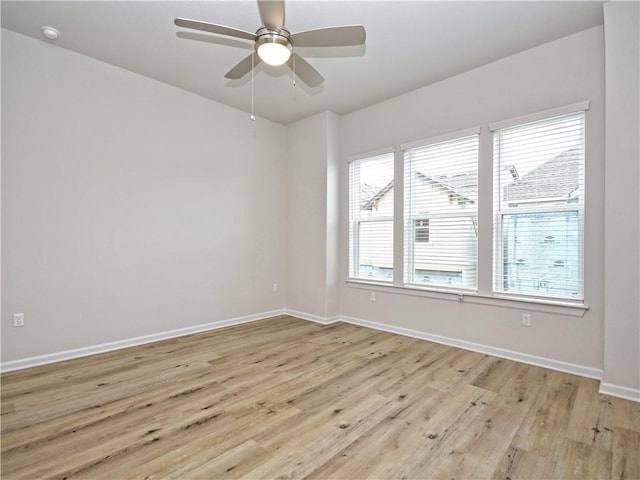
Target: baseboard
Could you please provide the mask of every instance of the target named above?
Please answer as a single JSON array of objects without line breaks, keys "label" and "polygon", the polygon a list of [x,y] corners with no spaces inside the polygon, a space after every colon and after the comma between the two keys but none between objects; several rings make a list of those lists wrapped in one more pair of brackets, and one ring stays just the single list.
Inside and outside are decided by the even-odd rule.
[{"label": "baseboard", "polygon": [[[429,341],[537,366],[599,380],[602,378],[602,370],[589,367],[527,354],[410,329],[346,316],[325,317],[289,309],[280,309],[188,327],[112,342],[38,356],[0,363],[0,371],[4,373],[62,361],[150,343],[265,319],[281,315],[287,315],[325,325],[339,321],[374,329]],[[601,382],[599,393],[640,402],[640,390]]]},{"label": "baseboard", "polygon": [[326,325],[339,321],[340,317],[336,316],[332,317],[324,317],[317,315],[298,311],[289,309],[285,309],[285,314],[288,315],[305,320],[311,321],[319,324]]},{"label": "baseboard", "polygon": [[616,397],[618,397],[637,402],[640,402],[640,389],[636,388],[623,387],[618,385],[601,382],[600,384],[599,393]]},{"label": "baseboard", "polygon": [[270,311],[188,327],[112,342],[85,347],[33,357],[5,362],[0,365],[0,371],[4,373],[62,361],[121,349],[174,338],[202,332],[265,319],[286,314],[284,309]]},{"label": "baseboard", "polygon": [[419,331],[370,321],[352,317],[343,317],[339,320],[352,324],[429,341],[436,343],[447,345],[524,363],[537,366],[599,380],[602,378],[602,370],[580,365],[555,360],[505,349],[498,348],[485,345]]}]

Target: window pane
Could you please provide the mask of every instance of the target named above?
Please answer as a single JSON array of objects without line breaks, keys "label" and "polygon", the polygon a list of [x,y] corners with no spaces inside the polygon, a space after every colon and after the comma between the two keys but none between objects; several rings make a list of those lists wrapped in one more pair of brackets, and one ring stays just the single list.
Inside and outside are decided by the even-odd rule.
[{"label": "window pane", "polygon": [[393,278],[393,218],[394,200],[393,177],[394,157],[393,153],[386,154],[351,162],[350,167],[350,207],[349,274],[351,278],[356,278],[391,282]]},{"label": "window pane", "polygon": [[579,112],[494,131],[494,208],[495,214],[494,291],[571,299],[583,299],[582,250],[583,236],[584,174],[584,112]]},{"label": "window pane", "polygon": [[581,289],[579,278],[580,269],[579,254],[579,237],[581,229],[578,211],[574,211],[533,214],[504,214],[502,223],[503,235],[503,265],[502,291],[506,292],[513,291],[518,293],[558,297],[579,298]]},{"label": "window pane", "polygon": [[378,222],[359,222],[359,236],[358,277],[379,280],[384,280],[391,281],[393,278],[393,221],[380,221]]},{"label": "window pane", "polygon": [[477,199],[478,159],[478,135],[471,135],[449,141],[408,149],[405,154],[405,282],[417,285],[476,289],[477,267]]}]

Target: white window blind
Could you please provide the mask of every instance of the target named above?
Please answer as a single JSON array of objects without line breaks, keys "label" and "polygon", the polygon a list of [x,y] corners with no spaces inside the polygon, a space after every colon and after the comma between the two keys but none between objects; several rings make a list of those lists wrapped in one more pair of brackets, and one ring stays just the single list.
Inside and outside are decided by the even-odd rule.
[{"label": "white window blind", "polygon": [[405,171],[405,236],[404,258],[405,282],[409,284],[461,289],[475,289],[477,284],[477,246],[478,134],[472,134],[446,141],[410,148],[404,151]]},{"label": "white window blind", "polygon": [[355,160],[350,163],[349,185],[350,191],[349,204],[349,278],[393,282],[393,253],[394,183],[394,154],[391,152],[362,159]]},{"label": "white window blind", "polygon": [[584,112],[580,111],[506,128],[495,130],[494,136],[494,292],[567,299],[583,299],[583,227],[584,205]]}]

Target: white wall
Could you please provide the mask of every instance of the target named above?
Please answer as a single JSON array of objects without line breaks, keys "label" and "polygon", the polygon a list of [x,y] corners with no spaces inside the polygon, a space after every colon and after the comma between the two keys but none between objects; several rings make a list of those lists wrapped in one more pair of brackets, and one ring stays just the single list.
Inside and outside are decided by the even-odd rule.
[{"label": "white wall", "polygon": [[605,292],[604,367],[603,386],[608,390],[640,399],[640,241],[638,212],[640,208],[640,66],[640,5],[636,2],[609,2],[604,5],[605,24],[606,93],[605,233]]},{"label": "white wall", "polygon": [[294,312],[303,313],[323,319],[334,317],[338,312],[338,248],[339,224],[338,220],[339,162],[338,117],[330,112],[323,112],[288,126],[288,180],[287,269],[287,308]]},{"label": "white wall", "polygon": [[[271,284],[285,280],[286,196],[286,128],[259,118],[254,124],[248,114],[44,42],[2,30],[2,362],[285,308],[283,290],[273,293]],[[11,314],[24,311],[26,327],[13,329]]]},{"label": "white wall", "polygon": [[327,211],[326,215],[327,233],[327,243],[326,247],[327,255],[327,286],[326,301],[327,309],[326,314],[327,318],[335,318],[339,313],[340,301],[339,297],[341,280],[340,273],[340,169],[341,162],[340,149],[340,116],[327,111]]},{"label": "white wall", "polygon": [[[576,311],[559,309],[543,312],[530,304],[478,305],[471,301],[458,302],[456,297],[445,299],[406,295],[402,292],[380,289],[375,303],[370,301],[369,290],[345,284],[341,288],[341,314],[346,317],[371,321],[392,328],[404,328],[487,346],[578,365],[597,372],[603,365],[603,224],[604,83],[603,28],[596,27],[473,70],[430,86],[344,116],[341,125],[342,159],[347,156],[483,125],[480,142],[479,243],[481,275],[479,279],[479,292],[490,296],[492,199],[491,188],[491,137],[486,127],[489,123],[587,100],[592,101],[586,120],[587,139],[587,166],[585,299],[590,308],[582,317],[569,314]],[[347,164],[342,160],[342,213],[341,276],[347,278]],[[532,312],[532,328],[521,327],[522,311]]]}]

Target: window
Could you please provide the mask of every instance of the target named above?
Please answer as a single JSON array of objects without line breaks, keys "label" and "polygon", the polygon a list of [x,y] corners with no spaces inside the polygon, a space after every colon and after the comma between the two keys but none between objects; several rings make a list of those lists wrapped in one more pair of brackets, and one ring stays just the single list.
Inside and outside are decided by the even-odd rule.
[{"label": "window", "polygon": [[404,153],[405,173],[405,283],[423,286],[452,287],[459,289],[475,289],[477,284],[477,219],[478,165],[478,133],[447,140],[406,148]]},{"label": "window", "polygon": [[393,220],[394,202],[393,197],[394,153],[390,152],[383,154],[355,160],[350,163],[349,178],[350,199],[349,204],[349,278],[393,282]]},{"label": "window", "polygon": [[584,206],[584,110],[515,126],[494,130],[494,292],[568,299],[583,299],[583,228]]},{"label": "window", "polygon": [[[480,297],[506,298],[532,302],[569,304],[582,308],[584,297],[585,113],[589,108],[589,101],[578,103],[491,124],[488,129],[493,137],[493,163],[489,149],[480,148],[480,127],[400,146],[402,159],[389,148],[386,152],[359,156],[349,163],[349,279],[384,283],[411,290],[448,290],[457,293],[472,292]],[[493,204],[481,210],[479,219],[478,200],[493,195]],[[481,235],[480,248],[478,244],[479,222]],[[393,199],[399,189],[401,198]]]}]

